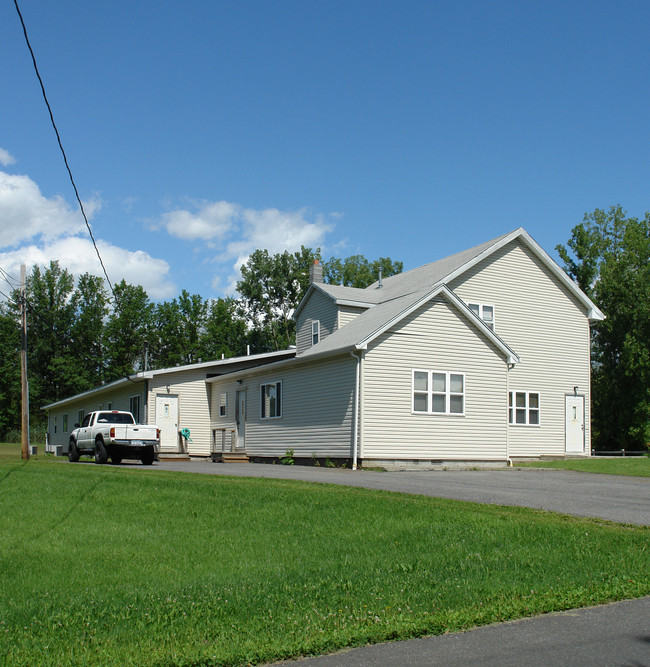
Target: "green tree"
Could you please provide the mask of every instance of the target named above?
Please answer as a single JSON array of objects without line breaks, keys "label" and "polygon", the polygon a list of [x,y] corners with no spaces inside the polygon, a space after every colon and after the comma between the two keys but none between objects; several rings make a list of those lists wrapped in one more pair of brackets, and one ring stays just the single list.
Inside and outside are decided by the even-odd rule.
[{"label": "green tree", "polygon": [[108,306],[108,299],[102,278],[86,273],[79,277],[71,301],[74,311],[74,320],[70,328],[71,348],[72,355],[75,359],[76,377],[74,381],[76,385],[74,393],[88,390],[99,385],[104,377],[104,323],[109,311]]},{"label": "green tree", "polygon": [[105,379],[109,382],[129,375],[144,368],[145,347],[154,333],[154,307],[144,289],[140,286],[129,285],[123,280],[114,286],[114,290],[117,302],[112,312],[109,316],[105,329],[107,367]]},{"label": "green tree", "polygon": [[237,290],[240,295],[240,312],[249,323],[251,331],[251,349],[255,352],[260,352],[285,349],[295,342],[295,325],[292,314],[309,287],[309,271],[315,259],[320,259],[320,251],[302,247],[300,251],[291,254],[287,251],[273,255],[266,250],[255,250],[241,269],[242,278],[237,284]]},{"label": "green tree", "polygon": [[365,288],[377,281],[381,270],[382,279],[402,272],[403,268],[403,262],[393,261],[389,258],[380,258],[371,262],[362,255],[358,254],[344,259],[332,258],[324,264],[323,273],[325,282],[332,284],[361,288]]},{"label": "green tree", "polygon": [[201,343],[202,359],[207,360],[219,359],[222,355],[227,358],[246,354],[246,347],[249,342],[247,325],[245,321],[238,313],[238,302],[231,298],[220,298],[209,302],[208,311],[204,330],[201,336]]},{"label": "green tree", "polygon": [[5,441],[8,432],[13,429],[21,429],[21,382],[20,359],[20,327],[16,317],[16,313],[11,311],[6,305],[0,303],[0,437],[0,441]]},{"label": "green tree", "polygon": [[[43,418],[41,406],[77,392],[77,382],[79,365],[72,348],[71,331],[75,316],[75,311],[72,301],[74,286],[74,278],[70,272],[60,267],[58,261],[51,261],[49,267],[42,269],[37,265],[33,267],[31,274],[27,276],[26,285],[27,302],[28,372],[30,387],[30,419],[34,422],[40,422]],[[14,301],[20,297],[16,293]]]},{"label": "green tree", "polygon": [[585,216],[582,223],[573,228],[567,248],[561,245],[557,248],[566,270],[605,313],[607,319],[592,326],[592,373],[594,445],[599,450],[639,449],[650,443],[650,212],[642,219],[631,217],[618,205],[606,211],[599,209]]}]

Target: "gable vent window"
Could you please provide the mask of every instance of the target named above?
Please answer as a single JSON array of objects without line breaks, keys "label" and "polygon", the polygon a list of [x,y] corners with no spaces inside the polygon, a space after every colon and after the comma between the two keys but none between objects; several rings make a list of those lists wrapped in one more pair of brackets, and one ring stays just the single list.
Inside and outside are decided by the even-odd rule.
[{"label": "gable vent window", "polygon": [[318,344],[320,337],[320,322],[317,320],[313,321],[311,325],[312,331],[312,345]]},{"label": "gable vent window", "polygon": [[475,303],[468,303],[469,308],[475,314],[481,319],[482,319],[489,328],[494,331],[494,324],[495,320],[494,315],[494,306],[490,305],[481,304]]}]

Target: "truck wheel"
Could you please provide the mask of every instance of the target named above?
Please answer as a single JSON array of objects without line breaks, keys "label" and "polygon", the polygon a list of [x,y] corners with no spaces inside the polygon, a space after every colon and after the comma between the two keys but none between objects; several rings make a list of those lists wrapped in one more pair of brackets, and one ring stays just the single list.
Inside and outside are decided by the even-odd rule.
[{"label": "truck wheel", "polygon": [[107,462],[108,458],[107,452],[104,443],[101,439],[97,439],[95,443],[95,464],[104,464]]},{"label": "truck wheel", "polygon": [[75,441],[70,439],[68,453],[68,458],[70,462],[79,462],[80,454]]},{"label": "truck wheel", "polygon": [[122,455],[114,452],[113,454],[112,452],[110,457],[112,462],[112,463],[117,465],[121,463],[123,459]]},{"label": "truck wheel", "polygon": [[151,465],[155,459],[155,453],[152,447],[143,452],[141,456],[141,461],[143,465]]}]

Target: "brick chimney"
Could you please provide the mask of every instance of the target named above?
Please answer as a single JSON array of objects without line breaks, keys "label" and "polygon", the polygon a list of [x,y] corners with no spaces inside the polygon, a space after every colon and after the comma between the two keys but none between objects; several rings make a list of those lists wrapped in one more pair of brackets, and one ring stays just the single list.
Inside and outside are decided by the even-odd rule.
[{"label": "brick chimney", "polygon": [[318,259],[315,259],[310,269],[309,276],[310,274],[310,283],[323,283],[323,268]]}]

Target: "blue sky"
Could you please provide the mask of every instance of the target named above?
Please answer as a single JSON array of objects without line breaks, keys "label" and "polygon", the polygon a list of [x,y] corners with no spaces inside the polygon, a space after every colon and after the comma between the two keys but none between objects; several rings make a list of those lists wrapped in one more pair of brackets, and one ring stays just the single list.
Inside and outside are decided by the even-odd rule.
[{"label": "blue sky", "polygon": [[[325,258],[361,253],[370,259],[386,255],[413,268],[523,226],[552,256],[587,212],[619,203],[632,215],[642,216],[650,207],[650,2],[498,2],[332,1],[328,2],[119,0],[115,2],[20,0],[20,5],[68,158],[112,281],[140,282],[154,299],[170,299],[183,288],[207,298],[232,293],[241,262],[258,246],[275,252],[321,246]],[[12,2],[0,5],[0,40],[4,64],[0,71],[0,267],[17,276],[19,264],[58,260],[74,272],[102,272],[83,226]]]}]

